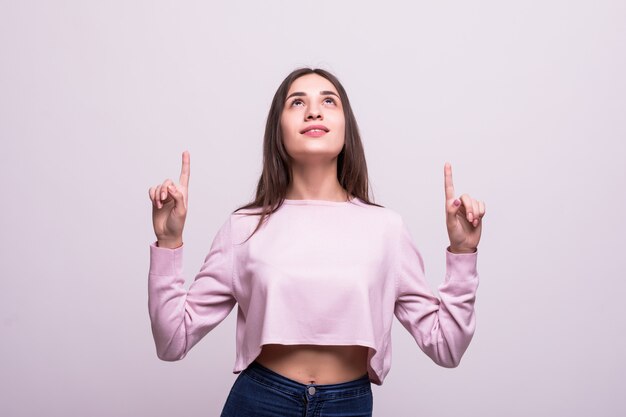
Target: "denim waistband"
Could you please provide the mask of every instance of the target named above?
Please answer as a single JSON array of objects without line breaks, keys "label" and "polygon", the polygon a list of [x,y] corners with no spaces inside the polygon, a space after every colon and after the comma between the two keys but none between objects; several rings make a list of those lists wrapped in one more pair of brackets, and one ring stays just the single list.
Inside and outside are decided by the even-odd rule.
[{"label": "denim waistband", "polygon": [[355,380],[334,384],[303,384],[279,374],[265,367],[256,361],[253,361],[243,372],[258,382],[288,394],[301,397],[304,392],[309,398],[314,397],[320,399],[347,398],[362,395],[371,391],[371,383],[367,373]]}]

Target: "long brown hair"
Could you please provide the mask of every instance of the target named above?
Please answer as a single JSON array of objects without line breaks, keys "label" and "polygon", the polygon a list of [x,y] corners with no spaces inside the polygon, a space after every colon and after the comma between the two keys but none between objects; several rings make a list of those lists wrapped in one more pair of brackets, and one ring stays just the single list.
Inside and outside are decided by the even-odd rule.
[{"label": "long brown hair", "polygon": [[348,194],[358,198],[367,204],[382,207],[369,199],[369,182],[365,157],[357,123],[346,92],[337,78],[326,70],[305,67],[294,70],[282,81],[273,98],[266,123],[263,148],[263,170],[258,182],[255,199],[249,203],[236,209],[233,213],[243,209],[261,208],[261,212],[249,213],[236,213],[247,215],[262,215],[253,232],[246,241],[252,237],[261,226],[263,222],[282,205],[285,198],[288,186],[292,180],[292,174],[290,158],[284,147],[281,126],[281,119],[288,91],[292,84],[297,78],[309,74],[317,74],[329,80],[338,91],[343,106],[345,121],[345,143],[337,158],[337,173],[338,181]]}]

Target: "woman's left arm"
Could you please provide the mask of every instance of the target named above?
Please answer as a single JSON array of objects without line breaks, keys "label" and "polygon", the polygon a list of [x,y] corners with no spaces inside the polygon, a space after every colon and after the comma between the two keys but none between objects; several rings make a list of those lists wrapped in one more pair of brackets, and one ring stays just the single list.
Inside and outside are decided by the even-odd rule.
[{"label": "woman's left arm", "polygon": [[397,294],[394,312],[398,319],[414,338],[421,349],[437,364],[446,367],[456,367],[471,341],[475,330],[475,317],[474,306],[479,280],[477,269],[477,248],[481,231],[481,220],[485,213],[484,204],[464,194],[459,200],[455,199],[450,165],[446,163],[444,170],[447,226],[451,244],[446,251],[446,274],[443,283],[438,287],[439,297],[431,293],[425,278],[423,259],[406,225],[403,221],[396,249],[395,273]]}]

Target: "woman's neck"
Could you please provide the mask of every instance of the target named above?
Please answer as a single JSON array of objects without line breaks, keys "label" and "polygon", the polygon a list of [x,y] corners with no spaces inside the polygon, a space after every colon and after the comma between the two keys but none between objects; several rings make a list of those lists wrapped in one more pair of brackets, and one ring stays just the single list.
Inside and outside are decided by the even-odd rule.
[{"label": "woman's neck", "polygon": [[349,197],[347,192],[338,181],[337,176],[337,162],[335,158],[334,160],[328,163],[306,164],[296,164],[292,165],[292,182],[288,187],[285,198],[290,199],[340,201],[348,201]]}]

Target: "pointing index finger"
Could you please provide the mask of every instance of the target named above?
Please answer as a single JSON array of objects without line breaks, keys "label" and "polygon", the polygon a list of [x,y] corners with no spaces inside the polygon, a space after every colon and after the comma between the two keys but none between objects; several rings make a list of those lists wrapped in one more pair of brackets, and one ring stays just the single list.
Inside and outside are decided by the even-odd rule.
[{"label": "pointing index finger", "polygon": [[455,198],[454,188],[453,184],[451,164],[447,161],[444,166],[444,181],[445,193],[446,201],[450,200]]},{"label": "pointing index finger", "polygon": [[180,177],[179,183],[180,181],[181,186],[187,187],[188,185],[190,173],[190,158],[189,153],[188,151],[184,151],[182,155],[182,165]]}]

